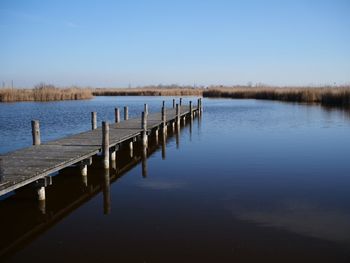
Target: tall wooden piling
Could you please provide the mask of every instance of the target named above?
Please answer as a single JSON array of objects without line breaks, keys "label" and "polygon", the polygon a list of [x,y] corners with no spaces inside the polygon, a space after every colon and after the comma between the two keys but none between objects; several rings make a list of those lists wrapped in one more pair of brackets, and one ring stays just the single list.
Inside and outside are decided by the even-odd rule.
[{"label": "tall wooden piling", "polygon": [[115,108],[115,123],[119,123],[120,121],[120,112],[119,108]]},{"label": "tall wooden piling", "polygon": [[41,143],[40,129],[39,122],[38,120],[32,120],[31,123],[32,129],[32,133],[33,145],[40,145]]},{"label": "tall wooden piling", "polygon": [[102,123],[102,146],[103,160],[104,168],[107,169],[109,168],[109,126],[108,122],[104,121]]},{"label": "tall wooden piling", "polygon": [[145,115],[148,115],[148,104],[144,104],[144,109]]},{"label": "tall wooden piling", "polygon": [[128,120],[128,108],[126,105],[124,108],[124,120]]},{"label": "tall wooden piling", "polygon": [[142,140],[143,146],[147,147],[148,142],[147,133],[147,114],[146,116],[145,112],[142,112],[141,124],[142,134]]},{"label": "tall wooden piling", "polygon": [[167,130],[166,117],[166,111],[165,107],[162,107],[161,115],[162,123],[162,132],[164,133],[168,132],[165,130]]},{"label": "tall wooden piling", "polygon": [[97,113],[95,112],[91,112],[91,124],[92,130],[95,130],[97,127]]},{"label": "tall wooden piling", "polygon": [[192,120],[193,117],[193,112],[192,105],[192,101],[189,101],[190,117]]},{"label": "tall wooden piling", "polygon": [[176,123],[179,127],[180,123],[180,108],[179,104],[176,104]]}]

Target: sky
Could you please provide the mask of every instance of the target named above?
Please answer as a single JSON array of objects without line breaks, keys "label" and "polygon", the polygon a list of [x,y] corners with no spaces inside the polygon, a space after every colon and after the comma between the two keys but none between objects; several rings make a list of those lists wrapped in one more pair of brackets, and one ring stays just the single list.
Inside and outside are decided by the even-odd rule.
[{"label": "sky", "polygon": [[73,85],[103,87],[117,87],[166,84],[193,85],[229,85],[262,83],[272,85],[337,85],[350,83],[350,0],[287,0],[283,1],[261,0],[168,0],[114,0],[75,0],[44,1],[28,0],[0,0],[0,81],[8,86],[13,81],[15,87],[31,87],[41,82],[62,86]]}]

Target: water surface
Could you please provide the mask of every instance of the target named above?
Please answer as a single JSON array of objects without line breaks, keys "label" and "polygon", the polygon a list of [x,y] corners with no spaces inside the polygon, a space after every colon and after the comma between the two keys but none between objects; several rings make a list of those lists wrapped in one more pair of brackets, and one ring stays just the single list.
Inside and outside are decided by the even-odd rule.
[{"label": "water surface", "polygon": [[[45,262],[61,262],[68,259],[89,262],[101,261],[144,262],[340,262],[350,262],[350,162],[350,116],[348,112],[315,106],[266,101],[221,99],[203,99],[204,112],[201,118],[183,126],[179,134],[169,131],[165,152],[160,135],[158,142],[152,136],[147,160],[143,159],[140,146],[136,145],[134,157],[130,157],[127,148],[122,149],[116,168],[106,174],[97,156],[88,172],[88,186],[84,186],[78,168],[72,167],[64,170],[53,178],[53,185],[48,187],[45,214],[35,198],[35,191],[30,187],[26,187],[0,202],[0,222],[3,228],[0,240],[1,261],[16,262],[28,261]],[[90,101],[69,101],[65,102],[0,104],[0,154],[27,146],[31,144],[30,119],[40,119],[43,141],[90,129],[90,111],[97,111],[99,119],[113,121],[114,107],[128,105],[131,117],[140,116],[144,101],[149,104],[150,111],[159,111],[163,98],[171,106],[171,98],[151,97],[99,97]],[[196,98],[185,98],[186,103]]]}]

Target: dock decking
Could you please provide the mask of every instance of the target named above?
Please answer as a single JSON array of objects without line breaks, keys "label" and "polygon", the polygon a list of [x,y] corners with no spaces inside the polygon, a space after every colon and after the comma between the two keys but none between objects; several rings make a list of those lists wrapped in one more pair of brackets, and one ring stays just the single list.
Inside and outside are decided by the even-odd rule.
[{"label": "dock decking", "polygon": [[[71,165],[79,163],[86,167],[86,161],[101,151],[104,152],[103,145],[103,132],[102,126],[98,128],[63,138],[8,153],[0,156],[0,196],[4,195],[12,191],[29,184],[45,178],[51,174],[67,167]],[[178,107],[165,109],[165,126],[162,112],[147,114],[147,126],[146,130],[143,129],[144,125],[142,118],[129,119],[116,123],[110,124],[108,137],[109,141],[108,150],[115,153],[118,149],[119,145],[123,143],[136,141],[143,133],[148,134],[155,130],[158,136],[158,129],[166,126],[170,124],[175,124],[180,125],[180,118],[192,117],[197,111],[199,115],[201,111],[201,102],[199,98],[198,103],[198,107],[186,106],[182,105]],[[109,151],[107,155],[109,157]]]}]

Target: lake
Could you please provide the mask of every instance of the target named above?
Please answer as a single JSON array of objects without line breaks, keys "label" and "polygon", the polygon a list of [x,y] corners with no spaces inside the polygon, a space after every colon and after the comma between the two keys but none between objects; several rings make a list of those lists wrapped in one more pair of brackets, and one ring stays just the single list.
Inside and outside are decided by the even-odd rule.
[{"label": "lake", "polygon": [[[62,262],[68,260],[86,262],[323,262],[350,262],[350,115],[348,111],[317,106],[269,101],[222,99],[203,99],[204,114],[182,127],[179,134],[170,130],[165,144],[151,136],[148,160],[142,159],[142,148],[137,144],[134,156],[130,156],[126,148],[121,150],[116,166],[105,173],[99,156],[95,157],[88,171],[88,185],[84,185],[78,167],[70,167],[54,175],[52,185],[47,188],[46,207],[39,206],[34,189],[29,186],[0,199],[0,262]],[[37,103],[31,102],[0,104],[0,154],[32,145],[30,121],[36,119],[40,120],[42,141],[47,141],[90,129],[90,111],[97,111],[99,124],[104,120],[114,121],[114,107],[129,106],[129,118],[139,117],[144,103],[148,103],[150,112],[160,111],[162,99],[171,107],[171,97],[97,97],[92,100]],[[184,104],[191,100],[196,102],[196,98],[183,98]]]}]

